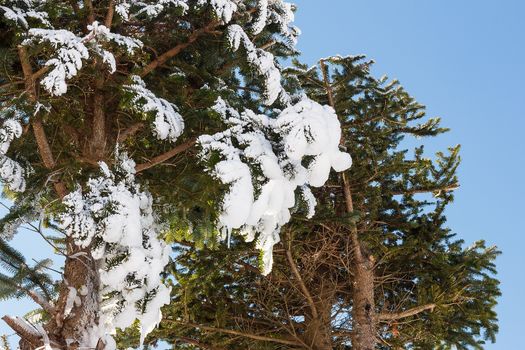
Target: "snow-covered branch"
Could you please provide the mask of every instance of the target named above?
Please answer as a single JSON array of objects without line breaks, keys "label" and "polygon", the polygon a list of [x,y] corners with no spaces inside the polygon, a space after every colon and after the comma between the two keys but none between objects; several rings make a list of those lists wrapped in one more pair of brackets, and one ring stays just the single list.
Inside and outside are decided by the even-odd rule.
[{"label": "snow-covered branch", "polygon": [[138,76],[131,76],[132,84],[124,86],[124,89],[128,91],[132,94],[131,103],[132,109],[136,112],[143,114],[153,113],[155,117],[153,124],[153,130],[158,139],[163,140],[168,140],[174,143],[184,130],[184,122],[182,117],[178,112],[178,107],[162,98],[158,98],[153,92],[146,88],[145,82]]},{"label": "snow-covered branch", "polygon": [[[257,248],[262,251],[262,263],[263,273],[267,274],[271,271],[273,260],[272,254],[273,246],[280,241],[279,229],[291,219],[291,210],[296,204],[296,191],[301,190],[310,216],[314,214],[315,199],[307,186],[321,187],[328,178],[330,170],[342,171],[352,166],[349,154],[339,151],[339,142],[341,135],[340,124],[335,113],[331,107],[323,106],[307,98],[284,110],[274,119],[262,114],[257,114],[249,110],[239,113],[219,98],[215,107],[229,126],[225,131],[214,135],[204,135],[199,138],[199,143],[202,148],[202,160],[209,160],[212,154],[218,153],[222,160],[215,164],[208,164],[213,174],[223,183],[229,185],[229,190],[223,200],[219,223],[226,239],[233,229],[238,229],[247,241],[252,241],[257,236]],[[307,158],[312,159],[307,167],[303,166],[303,161]]]},{"label": "snow-covered branch", "polygon": [[107,339],[106,349],[111,349],[111,342],[108,337],[116,328],[125,329],[138,320],[140,324],[142,342],[144,338],[161,320],[160,308],[169,302],[170,289],[162,283],[161,275],[169,259],[171,248],[158,238],[160,231],[153,214],[151,195],[140,188],[135,181],[135,163],[123,154],[114,170],[110,170],[105,163],[101,163],[102,175],[88,181],[88,189],[85,193],[79,189],[64,197],[65,211],[60,217],[60,222],[67,235],[73,238],[75,243],[81,247],[91,247],[91,252],[100,267],[99,273],[101,282],[100,297],[103,300],[99,324],[93,324],[88,336],[83,341],[83,346],[95,347],[99,339]]}]

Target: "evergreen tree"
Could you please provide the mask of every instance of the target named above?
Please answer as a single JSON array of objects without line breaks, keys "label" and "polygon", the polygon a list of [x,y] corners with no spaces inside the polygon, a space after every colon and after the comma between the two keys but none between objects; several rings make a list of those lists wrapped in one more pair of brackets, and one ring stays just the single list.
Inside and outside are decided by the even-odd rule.
[{"label": "evergreen tree", "polygon": [[[37,221],[39,227],[54,230],[51,242],[66,259],[61,279],[53,283],[40,274],[40,265],[22,272],[22,257],[11,254],[7,245],[1,245],[2,256],[14,256],[18,264],[12,273],[20,279],[15,287],[2,283],[2,289],[16,287],[20,293],[33,294],[46,317],[37,325],[24,318],[9,316],[3,318],[21,337],[20,348],[115,349],[113,334],[118,329],[135,328],[141,343],[161,319],[160,307],[170,302],[170,279],[162,273],[171,253],[163,237],[190,238],[196,245],[224,240],[233,241],[232,234],[242,233],[247,241],[256,239],[260,258],[254,265],[267,275],[272,267],[272,249],[280,241],[280,230],[290,219],[290,210],[300,192],[312,203],[310,186],[322,186],[332,168],[339,171],[350,167],[350,156],[338,149],[339,123],[333,110],[309,99],[293,100],[281,84],[281,71],[275,58],[293,55],[298,30],[292,26],[293,6],[281,0],[166,0],[154,1],[118,0],[84,1],[1,0],[0,147],[0,175],[6,195],[15,201],[10,214],[2,220],[1,238],[8,241],[22,224]],[[56,295],[44,292],[49,288],[57,290]]]},{"label": "evergreen tree", "polygon": [[165,310],[166,317],[152,339],[164,339],[180,349],[298,349],[482,349],[486,340],[494,342],[497,329],[495,307],[499,291],[494,262],[499,252],[481,241],[466,247],[446,225],[445,208],[453,201],[453,191],[460,185],[455,173],[459,163],[459,146],[453,147],[446,153],[437,153],[433,160],[425,156],[423,146],[416,147],[411,153],[402,144],[406,136],[433,137],[445,132],[438,118],[425,119],[424,107],[418,103],[395,81],[374,78],[370,72],[371,63],[360,57],[332,57],[311,68],[298,64],[286,71],[288,90],[306,94],[317,102],[333,106],[342,124],[341,148],[351,150],[353,166],[341,175],[333,173],[327,183],[314,191],[318,203],[316,215],[311,220],[304,220],[310,209],[298,202],[292,220],[283,231],[283,238],[274,251],[274,268],[269,276],[261,276],[257,269],[257,251],[249,248],[242,240],[232,239],[230,251],[180,241],[177,257],[171,267],[177,283],[174,287],[172,303]]}]

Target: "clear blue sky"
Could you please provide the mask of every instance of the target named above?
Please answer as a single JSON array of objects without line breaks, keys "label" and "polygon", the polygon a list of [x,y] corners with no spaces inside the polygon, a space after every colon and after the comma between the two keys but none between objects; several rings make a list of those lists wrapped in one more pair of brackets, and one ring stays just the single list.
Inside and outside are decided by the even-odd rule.
[{"label": "clear blue sky", "polygon": [[522,314],[525,310],[525,230],[520,218],[524,218],[525,178],[525,87],[525,0],[396,0],[297,0],[296,24],[301,28],[303,33],[298,45],[307,63],[314,63],[318,58],[336,54],[365,54],[376,61],[374,73],[399,79],[408,91],[426,106],[430,116],[440,116],[444,125],[453,129],[449,133],[436,139],[427,139],[428,149],[437,150],[456,144],[462,144],[462,164],[459,170],[461,186],[457,192],[455,202],[447,212],[449,226],[468,242],[483,239],[498,246],[504,253],[497,261],[503,294],[498,309],[500,324],[500,332],[496,344],[487,346],[489,350],[523,349],[523,325]]},{"label": "clear blue sky", "polygon": [[[504,251],[497,263],[503,292],[498,309],[501,327],[497,343],[485,348],[489,350],[520,349],[523,329],[521,315],[525,309],[525,253],[525,231],[520,220],[525,210],[523,202],[525,195],[525,139],[524,133],[525,76],[525,1],[521,0],[424,0],[296,0],[299,9],[295,22],[304,32],[298,44],[307,63],[314,63],[318,58],[336,54],[365,54],[376,60],[375,73],[399,79],[408,91],[427,107],[429,116],[442,116],[444,125],[453,130],[446,135],[429,141],[428,149],[439,150],[458,143],[462,145],[462,165],[459,170],[461,187],[457,192],[455,202],[448,211],[449,226],[468,242],[482,238]],[[31,257],[46,257],[48,249],[35,242],[34,236],[24,231],[15,241],[16,245],[30,250]],[[0,313],[20,314],[22,310],[27,310],[27,303],[0,302]],[[0,334],[9,332],[1,323]]]}]

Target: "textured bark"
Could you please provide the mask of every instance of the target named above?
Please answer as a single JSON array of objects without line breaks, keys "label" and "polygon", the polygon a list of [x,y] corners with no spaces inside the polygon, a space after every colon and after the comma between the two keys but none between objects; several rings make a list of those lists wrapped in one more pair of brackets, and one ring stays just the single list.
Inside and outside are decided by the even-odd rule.
[{"label": "textured bark", "polygon": [[[61,287],[57,307],[60,311],[50,323],[46,327],[50,337],[55,339],[57,343],[62,344],[68,349],[77,349],[80,341],[85,337],[86,331],[98,323],[99,299],[98,293],[100,284],[97,266],[88,249],[73,253],[66,261],[64,273],[64,281]],[[75,288],[77,292],[77,296],[80,300],[80,303],[74,303],[73,307],[70,313],[66,315],[65,310],[70,288]],[[81,293],[83,288],[88,293]]]},{"label": "textured bark", "polygon": [[353,296],[353,328],[354,332],[353,339],[353,349],[358,350],[374,350],[377,342],[376,333],[375,307],[374,296],[374,284],[373,261],[368,257],[362,256],[359,258],[356,257]]},{"label": "textured bark", "polygon": [[[89,248],[72,254],[66,260],[63,282],[59,290],[58,300],[50,320],[43,326],[46,336],[31,333],[17,323],[15,319],[6,316],[2,319],[20,336],[19,349],[24,350],[32,350],[43,347],[47,341],[55,349],[66,349],[77,350],[84,339],[88,330],[98,323],[99,297],[98,292],[100,283],[96,264],[89,252]],[[70,311],[66,310],[71,288],[75,288],[78,301],[74,303]]]}]

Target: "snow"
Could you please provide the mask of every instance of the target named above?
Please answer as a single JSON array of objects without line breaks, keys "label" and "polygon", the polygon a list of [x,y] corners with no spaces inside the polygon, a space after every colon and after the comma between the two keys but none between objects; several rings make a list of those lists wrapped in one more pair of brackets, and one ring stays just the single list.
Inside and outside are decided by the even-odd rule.
[{"label": "snow", "polygon": [[301,194],[303,199],[307,206],[308,212],[306,216],[307,219],[312,219],[315,214],[315,208],[317,204],[317,201],[311,190],[308,186],[302,186],[301,189]]},{"label": "snow", "polygon": [[[279,233],[282,226],[289,222],[292,208],[296,205],[296,192],[301,190],[301,196],[308,209],[307,217],[313,217],[316,201],[308,186],[322,186],[326,181],[332,168],[338,171],[345,170],[351,166],[351,156],[338,150],[341,133],[340,124],[333,109],[305,98],[296,104],[285,109],[275,119],[246,109],[241,113],[228,106],[226,102],[219,98],[214,107],[215,111],[220,114],[228,127],[225,131],[210,135],[204,135],[199,138],[199,143],[202,149],[200,155],[204,162],[209,161],[211,154],[219,154],[222,158],[218,163],[208,165],[211,172],[215,177],[229,188],[222,201],[218,225],[222,228],[223,236],[229,236],[232,230],[238,230],[248,242],[257,237],[256,247],[261,250],[262,270],[263,274],[267,274],[271,271],[273,260],[272,254],[273,246],[280,241]],[[304,157],[314,158],[308,168],[303,166]]]},{"label": "snow", "polygon": [[35,28],[29,29],[28,34],[28,38],[23,41],[23,45],[28,46],[37,43],[46,43],[52,46],[55,50],[55,57],[45,62],[45,65],[52,67],[51,71],[42,79],[41,83],[50,94],[57,96],[67,93],[67,83],[66,81],[76,76],[83,65],[83,60],[90,58],[90,50],[102,58],[104,63],[108,64],[111,73],[115,72],[116,68],[115,58],[111,52],[103,48],[104,42],[114,42],[119,46],[123,46],[129,54],[142,47],[142,43],[138,40],[110,32],[108,28],[95,22],[87,26],[90,31],[85,37],[79,37],[69,30],[61,29],[60,30]]},{"label": "snow", "polygon": [[64,310],[64,317],[67,317],[71,312],[75,304],[75,300],[77,297],[77,290],[73,287],[68,287],[68,295],[66,299],[66,302]]},{"label": "snow", "polygon": [[197,6],[203,6],[209,4],[215,13],[218,19],[219,19],[225,24],[229,23],[232,19],[233,15],[237,10],[237,5],[235,1],[229,0],[197,0]]},{"label": "snow", "polygon": [[1,3],[3,4],[0,8],[3,12],[4,17],[8,20],[14,22],[15,25],[23,27],[24,29],[28,29],[29,25],[28,20],[33,19],[39,22],[45,26],[50,26],[47,13],[42,11],[37,10],[45,3],[45,0],[28,0],[18,1],[8,0]]},{"label": "snow", "polygon": [[246,53],[247,62],[251,65],[264,80],[264,90],[265,104],[270,105],[274,103],[280,95],[286,99],[287,94],[281,85],[281,74],[279,69],[275,65],[274,55],[262,49],[257,48],[239,25],[234,24],[227,27],[227,38],[231,48],[235,53],[242,45]]},{"label": "snow", "polygon": [[101,163],[102,175],[89,180],[87,191],[76,190],[64,198],[65,211],[59,218],[62,227],[69,236],[73,237],[77,246],[86,247],[92,244],[92,257],[98,261],[101,285],[100,296],[103,301],[99,323],[93,326],[83,343],[84,346],[95,346],[98,339],[103,338],[112,345],[107,335],[113,334],[116,328],[125,329],[138,320],[141,328],[141,342],[161,320],[161,307],[170,302],[170,289],[161,282],[161,275],[169,260],[171,248],[158,238],[159,232],[153,216],[151,195],[136,184],[134,170],[136,164],[124,154],[120,156],[116,169],[111,170],[106,164]]},{"label": "snow", "polygon": [[[281,35],[287,39],[291,45],[287,45],[292,48],[297,43],[297,39],[301,32],[297,27],[291,25],[295,18],[292,4],[281,0],[274,0],[269,3],[270,5],[268,11],[267,25],[274,24],[278,26]],[[287,44],[286,42],[283,44]]]},{"label": "snow", "polygon": [[[137,17],[144,14],[149,18],[154,18],[158,16],[170,7],[177,7],[182,9],[184,14],[189,8],[186,0],[162,0],[150,1],[130,0],[128,1],[122,1],[115,6],[115,11],[124,21],[128,21],[132,17]],[[136,12],[131,13],[133,9]]]},{"label": "snow", "polygon": [[261,33],[264,28],[265,28],[268,16],[268,0],[258,0],[257,3],[257,15],[255,20],[252,24],[251,31],[254,35]]},{"label": "snow", "polygon": [[331,167],[338,172],[349,168],[352,163],[350,155],[339,150],[339,145],[341,137],[341,127],[334,110],[328,106],[323,106],[308,99],[304,99],[295,105],[287,108],[281,112],[276,122],[277,131],[284,135],[284,148],[288,157],[293,160],[299,160],[306,156],[315,156],[314,160],[308,169],[308,183],[315,187],[320,187],[327,181]]},{"label": "snow", "polygon": [[151,112],[155,115],[155,119],[153,123],[154,131],[159,140],[168,140],[174,143],[184,130],[184,122],[182,117],[178,112],[178,107],[164,99],[156,97],[154,93],[147,88],[143,80],[138,76],[131,76],[132,84],[124,86],[125,89],[132,93],[131,105],[134,111],[146,114]]},{"label": "snow", "polygon": [[91,36],[95,38],[100,42],[100,40],[111,42],[113,42],[119,46],[124,48],[129,55],[133,54],[136,50],[140,50],[143,46],[143,44],[140,40],[126,36],[116,33],[112,33],[106,26],[102,25],[96,21],[86,27],[91,31],[86,37],[87,39]]},{"label": "snow", "polygon": [[[25,173],[25,169],[17,162],[6,156],[6,154],[12,141],[16,138],[20,137],[22,133],[22,127],[19,121],[12,118],[4,119],[2,126],[0,126],[0,179],[11,191],[20,192],[25,192],[26,183],[24,177]],[[6,114],[14,111],[10,110],[4,110],[1,114]]]},{"label": "snow", "polygon": [[52,66],[53,68],[46,77],[42,80],[42,84],[49,93],[53,95],[61,95],[67,92],[67,87],[66,80],[76,76],[82,65],[82,59],[87,59],[89,56],[88,50],[82,42],[82,39],[78,37],[70,31],[63,29],[57,30],[33,28],[28,31],[29,38],[23,41],[23,45],[46,42],[53,46],[56,51],[56,57],[49,60],[44,64],[47,66]]}]

